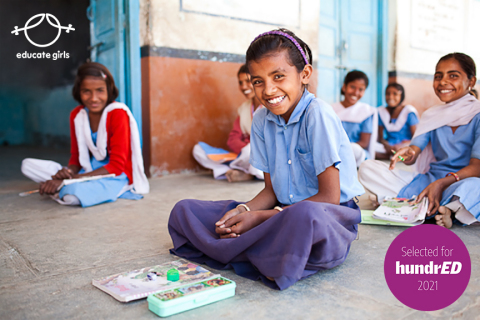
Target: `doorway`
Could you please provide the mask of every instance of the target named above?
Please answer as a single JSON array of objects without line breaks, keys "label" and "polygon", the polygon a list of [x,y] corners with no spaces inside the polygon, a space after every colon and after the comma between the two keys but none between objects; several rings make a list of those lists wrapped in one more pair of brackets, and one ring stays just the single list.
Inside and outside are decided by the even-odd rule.
[{"label": "doorway", "polygon": [[387,18],[387,0],[322,0],[320,6],[319,45],[318,66],[319,76],[317,94],[320,98],[329,103],[340,101],[340,91],[345,75],[350,71],[355,69],[365,72],[369,79],[369,85],[362,100],[375,107],[383,103],[383,89],[387,83]]},{"label": "doorway", "polygon": [[141,100],[141,75],[139,33],[139,0],[90,0],[90,5],[87,10],[86,14],[90,22],[90,44],[89,48],[91,61],[99,62],[107,67],[113,75],[116,84],[119,90],[119,95],[118,100],[124,103],[130,108],[139,128],[140,138],[142,133]]}]

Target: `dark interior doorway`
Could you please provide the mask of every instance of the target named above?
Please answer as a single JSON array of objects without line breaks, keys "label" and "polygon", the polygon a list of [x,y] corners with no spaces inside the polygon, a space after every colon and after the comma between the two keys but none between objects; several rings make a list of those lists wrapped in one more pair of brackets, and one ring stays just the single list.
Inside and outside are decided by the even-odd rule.
[{"label": "dark interior doorway", "polygon": [[[2,0],[0,6],[0,64],[1,68],[0,77],[0,145],[29,145],[65,148],[69,147],[69,113],[77,104],[70,95],[77,67],[89,58],[90,32],[86,12],[90,0],[35,0]],[[71,24],[75,30],[68,33],[63,29],[57,41],[49,47],[37,47],[29,42],[22,31],[18,35],[12,34],[15,27],[24,28],[26,22],[34,15],[50,13],[58,19],[59,25],[67,27]],[[41,24],[28,30],[28,35],[32,41],[38,44],[47,44],[56,38],[58,30],[44,19]],[[38,18],[31,21],[30,25],[34,25]],[[51,58],[45,57],[48,52]]]}]

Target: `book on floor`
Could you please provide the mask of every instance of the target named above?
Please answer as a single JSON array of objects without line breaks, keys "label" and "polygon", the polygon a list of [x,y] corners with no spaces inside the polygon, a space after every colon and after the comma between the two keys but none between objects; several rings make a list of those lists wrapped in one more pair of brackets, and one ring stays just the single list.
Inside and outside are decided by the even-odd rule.
[{"label": "book on floor", "polygon": [[415,224],[413,224],[398,222],[383,220],[374,218],[373,215],[374,210],[361,210],[361,224],[376,225],[396,226],[400,226],[405,227],[415,226]]},{"label": "book on floor", "polygon": [[214,161],[218,163],[223,163],[232,161],[236,159],[238,155],[235,153],[219,148],[213,147],[203,142],[199,142],[200,147],[203,149],[209,159]]},{"label": "book on floor", "polygon": [[[119,301],[124,302],[145,298],[150,294],[187,285],[192,283],[209,279],[220,276],[186,260],[182,259],[158,265],[129,271],[112,275],[96,280],[92,280],[92,284],[96,287],[112,296]],[[171,275],[177,276],[172,278]]]},{"label": "book on floor", "polygon": [[428,207],[428,198],[423,198],[420,202],[416,203],[416,197],[408,198],[387,197],[377,209],[373,212],[372,217],[376,219],[415,225],[422,224],[425,220]]}]

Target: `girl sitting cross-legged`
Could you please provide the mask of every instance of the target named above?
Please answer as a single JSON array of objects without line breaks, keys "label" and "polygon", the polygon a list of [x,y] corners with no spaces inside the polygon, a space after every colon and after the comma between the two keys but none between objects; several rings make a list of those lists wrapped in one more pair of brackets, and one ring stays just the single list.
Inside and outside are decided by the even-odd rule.
[{"label": "girl sitting cross-legged", "polygon": [[[237,109],[238,116],[234,122],[233,127],[228,137],[227,144],[232,154],[225,150],[213,147],[204,142],[200,142],[195,145],[193,149],[193,155],[197,162],[206,168],[211,169],[215,179],[226,179],[230,182],[238,182],[251,180],[255,178],[263,180],[263,173],[249,164],[250,152],[250,133],[253,115],[258,109],[262,107],[259,101],[255,96],[246,65],[244,63],[240,68],[237,74],[238,82],[240,90],[247,100]],[[233,159],[222,159],[226,154]],[[217,157],[221,159],[214,159]]]},{"label": "girl sitting cross-legged", "polygon": [[[79,205],[86,207],[106,202],[114,201],[118,198],[135,199],[143,198],[142,194],[149,193],[149,184],[144,171],[143,161],[137,124],[132,114],[126,105],[115,100],[118,95],[118,90],[115,85],[114,80],[107,68],[99,63],[89,62],[79,67],[72,92],[74,98],[82,104],[78,106],[70,113],[71,157],[67,167],[53,161],[28,158],[23,160],[21,169],[23,174],[34,181],[40,183],[39,190],[41,194],[51,195],[53,199],[62,204],[69,205]],[[104,178],[65,185],[58,190],[64,179],[80,178],[105,175],[115,173],[115,177]]]},{"label": "girl sitting cross-legged", "polygon": [[[409,146],[400,149],[392,159],[390,166],[380,161],[365,161],[360,168],[359,175],[360,182],[381,201],[387,196],[395,196],[406,198],[417,196],[417,202],[426,197],[429,202],[427,215],[435,218],[437,224],[448,228],[452,227],[453,220],[465,225],[477,223],[480,217],[480,103],[470,92],[476,82],[476,67],[472,58],[462,53],[452,53],[441,58],[436,65],[433,84],[434,92],[444,104],[432,107],[424,112]],[[395,169],[395,164],[399,161],[403,161],[408,165],[416,164],[417,172],[409,172]]]},{"label": "girl sitting cross-legged", "polygon": [[390,83],[386,88],[385,95],[387,106],[378,108],[379,121],[378,128],[378,141],[376,149],[376,159],[390,159],[394,152],[409,144],[411,139],[415,132],[418,122],[418,114],[416,109],[411,105],[404,105],[405,94],[405,90],[403,86],[397,83]]},{"label": "girl sitting cross-legged", "polygon": [[369,79],[364,72],[357,70],[353,70],[346,74],[341,90],[341,94],[345,97],[341,102],[332,103],[332,107],[342,122],[342,124],[350,140],[352,149],[354,153],[357,167],[364,161],[375,157],[375,144],[377,140],[378,123],[377,112],[375,108],[365,103],[360,101],[364,95],[369,83]]},{"label": "girl sitting cross-legged", "polygon": [[174,246],[171,252],[182,257],[220,269],[233,268],[238,274],[251,279],[260,279],[273,288],[285,289],[301,279],[322,270],[329,269],[339,265],[347,258],[351,242],[357,237],[357,225],[361,219],[360,211],[353,198],[365,192],[357,180],[354,156],[347,136],[340,121],[330,106],[306,90],[312,74],[312,55],[309,46],[285,28],[258,35],[248,48],[246,57],[248,69],[256,96],[266,108],[258,110],[254,116],[251,133],[251,164],[265,173],[265,188],[246,204],[231,200],[219,201],[181,200],[172,210],[168,225]]}]

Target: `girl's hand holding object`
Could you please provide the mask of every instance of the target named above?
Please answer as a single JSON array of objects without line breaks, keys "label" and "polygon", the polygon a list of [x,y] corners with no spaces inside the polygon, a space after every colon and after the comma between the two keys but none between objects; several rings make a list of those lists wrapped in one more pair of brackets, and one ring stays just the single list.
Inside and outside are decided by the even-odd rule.
[{"label": "girl's hand holding object", "polygon": [[[405,161],[405,159],[400,155],[398,155],[398,157],[401,161]],[[396,152],[395,150],[391,150],[391,151],[395,156]]]},{"label": "girl's hand holding object", "polygon": [[46,194],[51,195],[55,194],[58,190],[58,187],[62,184],[63,180],[47,180],[47,181],[40,183],[39,192],[41,195]]},{"label": "girl's hand holding object", "polygon": [[391,160],[389,169],[392,170],[394,169],[395,165],[398,161],[406,162],[408,164],[412,164],[407,162],[409,162],[413,160],[416,153],[414,149],[409,146],[397,150],[399,151],[396,152],[392,151],[395,155]]}]

